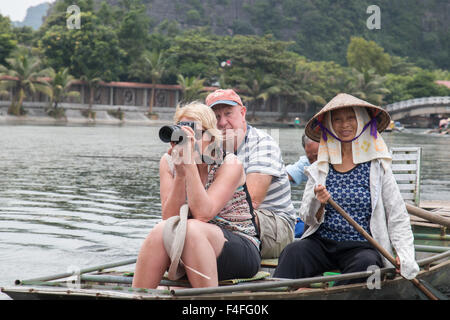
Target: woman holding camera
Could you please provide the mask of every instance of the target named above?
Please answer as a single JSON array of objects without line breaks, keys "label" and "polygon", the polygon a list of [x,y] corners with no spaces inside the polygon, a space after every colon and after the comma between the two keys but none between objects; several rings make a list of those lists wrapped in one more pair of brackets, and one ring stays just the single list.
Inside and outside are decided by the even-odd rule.
[{"label": "woman holding camera", "polygon": [[[250,277],[257,273],[260,265],[259,241],[250,200],[244,187],[245,177],[243,166],[234,154],[222,155],[222,133],[217,129],[215,114],[210,108],[198,101],[177,109],[174,119],[177,124],[182,122],[183,140],[177,144],[172,142],[167,154],[163,155],[160,162],[160,191],[163,220],[155,226],[143,243],[137,260],[133,287],[146,288],[156,288],[165,272],[169,267],[169,279],[177,279],[186,274],[192,287],[217,286],[219,280],[243,277]],[[189,208],[190,219],[185,219],[183,212],[186,202]],[[194,122],[196,126],[184,125]]]}]

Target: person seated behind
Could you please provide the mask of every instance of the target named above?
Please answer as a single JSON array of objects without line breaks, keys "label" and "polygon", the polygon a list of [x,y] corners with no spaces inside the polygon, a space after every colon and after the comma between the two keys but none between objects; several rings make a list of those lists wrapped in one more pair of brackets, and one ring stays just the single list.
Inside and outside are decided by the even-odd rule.
[{"label": "person seated behind", "polygon": [[181,127],[187,137],[187,142],[172,144],[167,154],[163,155],[160,162],[160,191],[163,220],[153,228],[141,247],[136,265],[133,287],[146,288],[156,288],[171,262],[170,256],[164,242],[164,228],[168,219],[179,214],[180,209],[187,201],[192,218],[187,220],[185,240],[181,258],[190,284],[195,287],[217,286],[219,281],[223,279],[252,277],[258,272],[261,260],[259,250],[260,242],[257,234],[252,210],[242,186],[245,182],[245,176],[242,164],[234,154],[228,154],[224,159],[222,151],[222,136],[216,125],[216,117],[210,108],[200,102],[194,102],[176,110],[174,122],[193,121],[202,129],[202,137],[196,138],[193,130],[187,126]]},{"label": "person seated behind", "polygon": [[261,258],[277,258],[285,246],[294,240],[295,210],[291,202],[291,194],[290,185],[283,162],[279,146],[270,135],[249,125],[245,120],[246,110],[238,94],[231,89],[219,89],[207,96],[206,104],[213,109],[217,119],[217,125],[225,137],[224,148],[230,152],[234,152],[244,165],[244,169],[247,176],[246,184],[256,215],[257,226],[259,227],[261,243]]},{"label": "person seated behind", "polygon": [[[305,168],[309,166],[317,160],[317,154],[319,145],[317,142],[310,139],[304,134],[302,136],[302,145],[305,151],[306,155],[301,156],[297,162],[293,164],[286,166],[286,170],[288,174],[288,177],[292,185],[298,185],[302,183],[307,181],[307,177],[304,172]],[[300,238],[307,227],[301,219],[297,216],[295,227],[295,238]]]},{"label": "person seated behind", "polygon": [[300,156],[299,160],[296,163],[286,166],[286,170],[288,174],[289,181],[294,185],[298,185],[302,183],[307,181],[307,178],[304,172],[304,169],[309,166],[317,160],[317,156],[319,145],[316,141],[314,141],[309,138],[304,134],[302,136],[302,146],[305,151],[306,155]]},{"label": "person seated behind", "polygon": [[[391,156],[385,143],[379,132],[383,131],[389,123],[389,115],[385,110],[346,94],[339,94],[308,122],[305,131],[310,138],[320,142],[318,160],[305,170],[309,178],[305,188],[300,213],[301,218],[310,226],[301,239],[287,246],[280,256],[278,266],[274,273],[274,277],[285,278],[297,278],[310,277],[334,269],[340,269],[342,273],[366,271],[369,266],[392,266],[387,259],[381,257],[374,247],[363,237],[327,202],[331,197],[386,250],[392,254],[394,248],[396,252],[401,274],[408,279],[413,279],[420,269],[415,260],[413,236],[407,211],[391,169]],[[356,279],[339,282],[339,284],[356,283],[364,279]]]}]

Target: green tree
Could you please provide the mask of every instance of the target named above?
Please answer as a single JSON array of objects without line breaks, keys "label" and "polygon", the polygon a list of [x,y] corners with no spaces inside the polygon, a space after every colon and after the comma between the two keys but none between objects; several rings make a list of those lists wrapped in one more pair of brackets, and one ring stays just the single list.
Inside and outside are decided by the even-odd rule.
[{"label": "green tree", "polygon": [[166,70],[166,61],[164,57],[164,51],[157,52],[159,51],[153,51],[151,52],[146,52],[144,55],[144,59],[149,69],[149,74],[151,81],[152,87],[151,92],[151,96],[149,102],[149,115],[153,115],[153,108],[155,96],[155,89],[156,85],[163,76]]},{"label": "green tree", "polygon": [[305,106],[306,114],[310,113],[310,104],[316,104],[323,105],[327,103],[320,93],[315,90],[316,83],[319,79],[318,72],[313,70],[307,66],[301,64],[297,64],[295,74],[295,87],[294,96],[296,100]]},{"label": "green tree", "polygon": [[182,96],[181,103],[187,103],[196,100],[200,100],[205,98],[206,94],[204,91],[204,85],[205,79],[201,79],[196,77],[185,77],[179,73],[177,83],[181,86]]},{"label": "green tree", "polygon": [[271,75],[272,79],[277,79],[281,77],[289,70],[293,68],[292,55],[286,50],[291,43],[282,41],[275,41],[271,35],[262,37],[237,35],[233,37],[225,37],[220,40],[220,47],[217,53],[218,61],[222,61],[231,60],[232,64],[230,68],[225,68],[225,77],[227,81],[227,85],[233,87],[238,87],[241,85],[248,85],[248,81],[254,76],[255,69],[265,74]]},{"label": "green tree", "polygon": [[123,68],[124,51],[120,48],[117,35],[112,27],[103,26],[93,12],[88,11],[86,12],[81,12],[81,29],[68,29],[65,25],[60,25],[56,24],[47,29],[39,42],[39,47],[46,58],[48,64],[56,70],[58,70],[68,67],[70,74],[77,78],[85,76],[89,79],[100,78],[106,81],[118,80]]},{"label": "green tree", "polygon": [[406,75],[401,75],[388,73],[385,77],[386,78],[385,82],[385,86],[390,92],[385,96],[384,100],[386,104],[390,104],[396,102],[412,99],[414,97],[409,93],[408,93],[406,88],[408,83],[412,80],[412,76]]},{"label": "green tree", "polygon": [[362,73],[355,69],[352,69],[352,80],[349,84],[348,93],[374,104],[379,106],[383,104],[385,95],[389,94],[391,92],[384,86],[385,78],[377,74],[376,74],[374,70],[369,70],[364,73]]},{"label": "green tree", "polygon": [[119,41],[120,47],[125,53],[125,59],[124,61],[125,65],[129,65],[133,61],[137,60],[146,48],[146,45],[149,40],[150,19],[147,14],[145,6],[140,1],[134,0],[123,0],[122,5],[124,9],[122,13],[122,17],[119,25],[117,34]]},{"label": "green tree", "polygon": [[99,87],[97,86],[103,81],[100,77],[96,77],[94,73],[89,73],[82,75],[80,78],[87,87],[89,92],[89,98],[88,105],[87,118],[95,119],[95,112],[92,111],[92,107],[94,102],[94,97],[95,89]]},{"label": "green tree", "polygon": [[49,68],[46,73],[50,78],[49,82],[48,80],[50,91],[51,89],[50,101],[52,108],[50,111],[55,117],[63,112],[59,112],[58,105],[61,102],[66,98],[72,97],[76,98],[80,97],[80,93],[74,90],[70,90],[74,80],[74,77],[69,74],[69,69],[65,68],[56,72],[53,68]]},{"label": "green tree", "polygon": [[283,27],[283,23],[285,20],[282,13],[279,1],[273,0],[257,0],[250,4],[243,4],[244,9],[250,14],[251,20],[254,25],[258,25],[264,34],[271,34],[280,35],[281,30]]},{"label": "green tree", "polygon": [[365,39],[358,37],[352,37],[349,45],[347,51],[347,61],[349,66],[355,69],[364,74],[368,72],[369,70],[374,69],[376,73],[383,75],[387,73],[391,67],[391,60],[389,54],[385,53],[383,48],[379,46],[373,41],[366,41]]},{"label": "green tree", "polygon": [[12,88],[14,93],[13,100],[11,105],[8,110],[8,113],[17,116],[25,114],[22,104],[28,92],[33,94],[37,92],[41,92],[49,96],[52,95],[47,82],[43,79],[45,72],[41,66],[41,61],[36,57],[31,55],[28,49],[20,46],[12,55],[12,57],[6,59],[8,67],[0,65],[0,76],[6,76],[6,79],[1,80],[3,90]]},{"label": "green tree", "polygon": [[12,30],[11,25],[9,18],[0,15],[0,64],[6,64],[6,60],[5,60],[16,47],[18,42],[16,41]]},{"label": "green tree", "polygon": [[240,84],[239,89],[243,90],[240,95],[244,101],[248,102],[252,107],[252,114],[251,118],[256,120],[256,109],[258,104],[261,99],[264,104],[268,100],[270,96],[274,95],[280,92],[280,88],[276,84],[274,80],[270,74],[266,74],[261,70],[257,68],[249,78],[247,83]]},{"label": "green tree", "polygon": [[197,31],[187,31],[180,34],[175,37],[171,46],[167,51],[167,74],[172,75],[176,78],[178,74],[183,74],[184,77],[194,77],[205,78],[208,83],[217,76],[217,70],[219,63],[217,56],[219,48],[218,47],[221,37],[213,36],[202,31],[202,29],[198,29]]},{"label": "green tree", "polygon": [[402,75],[411,75],[420,70],[420,68],[416,67],[413,63],[409,62],[407,58],[395,56],[391,56],[391,60],[392,64],[389,72],[393,74]]},{"label": "green tree", "polygon": [[423,70],[417,74],[407,83],[406,88],[406,92],[414,98],[428,97],[437,96],[446,96],[450,94],[450,90],[444,86],[437,85],[434,80],[436,80],[431,72]]}]

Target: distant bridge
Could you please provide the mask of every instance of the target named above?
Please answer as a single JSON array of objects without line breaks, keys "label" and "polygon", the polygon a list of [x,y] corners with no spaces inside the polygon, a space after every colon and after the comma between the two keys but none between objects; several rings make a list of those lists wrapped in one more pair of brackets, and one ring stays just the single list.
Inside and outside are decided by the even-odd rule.
[{"label": "distant bridge", "polygon": [[445,96],[441,97],[433,97],[419,98],[402,101],[391,104],[384,106],[391,116],[392,120],[400,120],[406,118],[417,116],[426,116],[436,114],[450,114],[450,96]]}]

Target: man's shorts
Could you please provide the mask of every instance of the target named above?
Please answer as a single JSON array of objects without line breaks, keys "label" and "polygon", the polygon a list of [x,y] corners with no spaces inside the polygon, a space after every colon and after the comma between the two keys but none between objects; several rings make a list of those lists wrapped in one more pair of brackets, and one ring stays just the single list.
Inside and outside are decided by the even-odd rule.
[{"label": "man's shorts", "polygon": [[268,210],[264,209],[258,209],[254,211],[258,218],[259,224],[261,244],[261,256],[263,259],[278,258],[284,248],[285,247],[294,240],[294,231],[287,220],[276,214],[275,214]]}]

